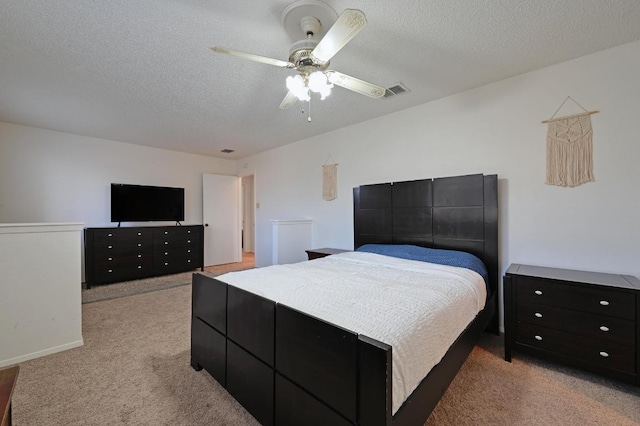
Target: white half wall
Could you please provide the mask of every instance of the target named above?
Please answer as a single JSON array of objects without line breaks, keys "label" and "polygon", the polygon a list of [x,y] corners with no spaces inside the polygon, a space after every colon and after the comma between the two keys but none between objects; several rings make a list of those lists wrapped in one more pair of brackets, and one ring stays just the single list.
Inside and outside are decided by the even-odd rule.
[{"label": "white half wall", "polygon": [[81,302],[81,236],[83,228],[82,223],[59,223],[55,224],[0,224],[0,367],[19,363],[38,357],[83,345]]},{"label": "white half wall", "polygon": [[[637,72],[640,68],[640,42],[635,42],[498,82],[243,159],[238,162],[239,171],[255,174],[256,212],[256,265],[269,265],[272,258],[271,220],[287,217],[305,217],[313,220],[313,246],[353,249],[353,229],[352,188],[365,184],[480,173],[497,174],[499,178],[499,199],[500,267],[502,274],[511,262],[626,274],[640,276],[640,223],[637,218],[640,211],[640,146],[637,127],[640,95]],[[568,94],[587,108],[602,111],[591,116],[594,130],[594,182],[574,188],[564,188],[545,185],[546,126],[540,122],[550,117]],[[338,164],[338,199],[328,202],[322,199],[322,166],[329,154]],[[561,115],[579,112],[579,108],[568,102]],[[392,98],[371,102],[394,102]]]}]

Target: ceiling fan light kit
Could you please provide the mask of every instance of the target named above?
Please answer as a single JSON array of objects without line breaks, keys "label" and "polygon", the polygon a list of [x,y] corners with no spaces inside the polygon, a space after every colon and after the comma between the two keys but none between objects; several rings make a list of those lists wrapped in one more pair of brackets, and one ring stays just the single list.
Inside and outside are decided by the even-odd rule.
[{"label": "ceiling fan light kit", "polygon": [[312,0],[300,0],[289,5],[282,13],[282,23],[285,29],[294,42],[289,51],[289,62],[220,47],[213,47],[212,51],[280,67],[298,70],[298,75],[286,77],[287,94],[280,105],[280,109],[287,109],[293,106],[297,100],[310,102],[310,91],[320,94],[321,101],[330,94],[334,84],[372,98],[381,98],[385,93],[385,88],[329,69],[330,59],[344,47],[367,23],[364,13],[360,10],[346,9],[339,17],[331,7],[323,2]]},{"label": "ceiling fan light kit", "polygon": [[321,94],[320,95],[323,101],[331,92],[334,85],[328,81],[327,77],[322,71],[316,71],[305,77],[299,75],[287,77],[286,82],[287,87],[296,97],[299,101],[310,101],[309,91]]}]

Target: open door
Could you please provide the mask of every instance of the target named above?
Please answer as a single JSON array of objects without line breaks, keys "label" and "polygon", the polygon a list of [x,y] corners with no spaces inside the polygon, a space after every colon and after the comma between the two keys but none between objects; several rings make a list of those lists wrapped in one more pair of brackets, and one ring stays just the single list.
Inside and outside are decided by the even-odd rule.
[{"label": "open door", "polygon": [[241,218],[240,203],[241,179],[234,176],[203,174],[203,221],[205,225],[204,238],[204,265],[208,266],[233,263],[242,261],[241,244]]}]

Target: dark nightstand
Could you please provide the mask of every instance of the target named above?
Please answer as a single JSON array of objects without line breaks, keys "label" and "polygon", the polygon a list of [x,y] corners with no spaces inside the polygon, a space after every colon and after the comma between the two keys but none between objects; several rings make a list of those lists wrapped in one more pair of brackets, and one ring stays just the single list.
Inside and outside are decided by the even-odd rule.
[{"label": "dark nightstand", "polygon": [[542,357],[609,377],[640,385],[640,280],[631,276],[512,264],[504,275],[505,360],[510,361],[514,351]]},{"label": "dark nightstand", "polygon": [[305,250],[308,256],[308,260],[311,260],[328,256],[333,254],[337,254],[350,251],[350,250],[339,249],[329,248],[318,248],[320,249],[315,249]]}]

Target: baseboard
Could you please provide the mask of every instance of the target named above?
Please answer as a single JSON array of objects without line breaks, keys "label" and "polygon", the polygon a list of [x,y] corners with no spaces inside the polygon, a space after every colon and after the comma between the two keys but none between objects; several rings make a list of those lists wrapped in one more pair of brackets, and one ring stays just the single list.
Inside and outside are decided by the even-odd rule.
[{"label": "baseboard", "polygon": [[76,341],[72,342],[62,345],[45,349],[20,356],[4,360],[0,360],[0,368],[17,364],[31,360],[37,358],[55,353],[60,352],[82,346],[84,345],[83,339]]}]

